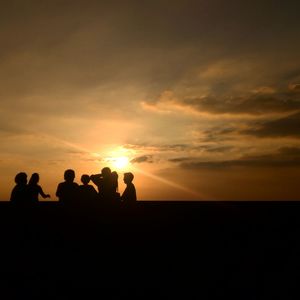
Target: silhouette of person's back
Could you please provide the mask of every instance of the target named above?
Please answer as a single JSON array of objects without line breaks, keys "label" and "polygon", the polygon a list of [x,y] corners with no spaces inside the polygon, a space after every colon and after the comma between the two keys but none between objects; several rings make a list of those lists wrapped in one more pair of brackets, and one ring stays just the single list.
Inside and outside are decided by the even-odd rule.
[{"label": "silhouette of person's back", "polygon": [[97,192],[93,186],[89,184],[90,180],[90,176],[85,174],[81,176],[81,182],[84,184],[79,186],[79,195],[82,200],[89,203],[93,202],[97,197],[98,196]]},{"label": "silhouette of person's back", "polygon": [[65,204],[72,204],[74,201],[78,196],[78,184],[74,182],[75,177],[75,173],[73,169],[69,169],[65,171],[64,176],[65,181],[61,183],[59,183],[57,188],[56,195],[59,199],[59,201],[63,202]]},{"label": "silhouette of person's back", "polygon": [[31,201],[30,200],[28,192],[27,179],[27,174],[24,172],[19,172],[15,177],[15,181],[16,185],[13,189],[11,193],[10,201],[16,204],[27,204]]},{"label": "silhouette of person's back", "polygon": [[118,201],[120,200],[120,193],[118,191],[118,173],[115,171],[114,170],[111,174],[112,187],[113,193],[113,200]]},{"label": "silhouette of person's back", "polygon": [[124,203],[125,204],[134,204],[136,201],[137,200],[136,191],[134,184],[132,182],[134,178],[134,175],[130,172],[124,174],[124,179],[123,177],[124,182],[126,185],[126,187],[121,197],[121,199]]},{"label": "silhouette of person's back", "polygon": [[48,194],[46,195],[43,191],[41,186],[39,184],[38,186],[39,178],[39,174],[37,173],[33,173],[29,181],[28,186],[28,190],[29,196],[32,201],[36,203],[38,202],[38,196],[40,195],[44,198],[48,198],[51,196]]},{"label": "silhouette of person's back", "polygon": [[101,170],[101,174],[91,175],[90,178],[94,184],[98,187],[99,195],[102,200],[112,200],[114,196],[114,188],[112,183],[111,172],[110,168],[106,167]]}]

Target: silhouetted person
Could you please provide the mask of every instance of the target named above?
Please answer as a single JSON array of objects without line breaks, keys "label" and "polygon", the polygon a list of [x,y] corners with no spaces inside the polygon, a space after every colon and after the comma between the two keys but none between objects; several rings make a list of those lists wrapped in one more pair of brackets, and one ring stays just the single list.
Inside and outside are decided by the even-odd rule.
[{"label": "silhouetted person", "polygon": [[98,187],[99,195],[102,200],[112,200],[114,197],[114,189],[111,176],[111,172],[110,168],[106,167],[101,170],[101,174],[91,175],[90,178],[94,184]]},{"label": "silhouetted person", "polygon": [[79,186],[79,195],[82,200],[87,202],[91,202],[97,198],[98,194],[94,187],[93,186],[89,184],[90,180],[90,176],[85,174],[81,176],[81,182],[84,184]]},{"label": "silhouetted person", "polygon": [[112,187],[114,195],[114,199],[113,200],[119,201],[120,199],[120,193],[118,191],[118,173],[115,171],[114,170],[111,174]]},{"label": "silhouetted person", "polygon": [[124,203],[125,204],[133,204],[135,203],[137,199],[136,194],[136,190],[134,185],[132,182],[134,178],[134,175],[130,172],[124,174],[124,179],[123,177],[124,182],[126,185],[126,187],[121,197],[121,199]]},{"label": "silhouetted person", "polygon": [[69,169],[64,172],[64,177],[65,181],[59,184],[57,188],[56,195],[59,199],[59,201],[60,201],[66,204],[72,204],[77,197],[78,199],[78,184],[74,182],[75,177],[75,173],[73,169]]},{"label": "silhouetted person", "polygon": [[10,201],[11,201],[16,204],[28,204],[30,200],[28,196],[27,176],[27,174],[23,172],[19,172],[15,177],[15,181],[16,185],[13,189],[11,193]]},{"label": "silhouetted person", "polygon": [[44,193],[40,185],[38,185],[39,179],[39,174],[37,173],[33,173],[29,181],[28,186],[28,190],[29,196],[32,201],[36,203],[38,202],[38,196],[41,195],[44,199],[46,198],[50,198],[50,195]]}]

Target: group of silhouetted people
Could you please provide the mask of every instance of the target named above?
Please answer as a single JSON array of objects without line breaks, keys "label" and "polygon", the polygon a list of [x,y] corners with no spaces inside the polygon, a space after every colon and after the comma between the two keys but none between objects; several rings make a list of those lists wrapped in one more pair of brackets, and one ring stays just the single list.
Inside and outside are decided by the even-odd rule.
[{"label": "group of silhouetted people", "polygon": [[38,183],[39,183],[39,174],[37,173],[33,173],[27,185],[27,174],[23,172],[19,172],[15,177],[15,181],[16,185],[13,189],[12,191],[10,200],[16,203],[20,202],[33,203],[37,203],[39,195],[40,195],[44,198],[50,198],[50,195],[44,193],[41,187]]},{"label": "group of silhouetted people", "polygon": [[[126,185],[126,187],[122,195],[118,191],[118,174],[114,171],[112,172],[110,168],[106,167],[102,169],[100,174],[90,175],[85,174],[81,176],[82,185],[78,185],[75,181],[75,171],[71,169],[66,170],[64,173],[64,182],[59,183],[57,188],[56,195],[58,197],[59,201],[67,205],[78,204],[78,201],[82,202],[91,203],[98,200],[104,203],[122,203],[130,204],[135,203],[137,199],[135,187],[133,183],[134,175],[129,172],[124,174],[123,180]],[[44,193],[43,190],[39,184],[39,174],[33,173],[28,183],[27,181],[27,174],[23,172],[16,174],[15,181],[16,185],[12,191],[10,200],[15,203],[21,204],[30,203],[37,203],[39,195],[45,198],[50,198],[50,195]],[[97,187],[98,191],[90,183],[91,180]]]}]

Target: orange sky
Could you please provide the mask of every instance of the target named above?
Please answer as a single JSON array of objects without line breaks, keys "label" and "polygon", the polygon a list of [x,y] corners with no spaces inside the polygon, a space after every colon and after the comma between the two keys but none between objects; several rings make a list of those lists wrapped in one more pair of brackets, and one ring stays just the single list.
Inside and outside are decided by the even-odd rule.
[{"label": "orange sky", "polygon": [[[0,200],[8,200],[16,173],[23,171],[30,175],[35,172],[40,173],[42,187],[55,199],[56,186],[62,180],[64,169],[72,168],[76,171],[78,183],[82,173],[95,174],[108,165],[120,173],[120,192],[124,190],[122,172],[133,171],[139,199],[261,200],[300,199],[298,183],[300,155],[300,56],[298,1],[251,1],[251,5],[237,0],[223,1],[125,1],[28,1],[8,2],[2,6],[0,17],[0,131]],[[126,157],[129,163],[120,169],[113,163],[117,157]]]}]

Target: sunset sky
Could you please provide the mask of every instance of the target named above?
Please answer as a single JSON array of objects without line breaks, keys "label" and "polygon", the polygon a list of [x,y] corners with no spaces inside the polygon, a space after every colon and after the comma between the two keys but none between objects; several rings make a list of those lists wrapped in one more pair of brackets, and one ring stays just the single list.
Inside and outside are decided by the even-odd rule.
[{"label": "sunset sky", "polygon": [[300,34],[299,1],[255,0],[251,1],[229,0],[200,0],[98,1],[12,0],[1,2],[0,14],[0,200],[7,200],[14,185],[14,174],[23,171],[29,175],[37,171],[41,178],[40,184],[54,201],[57,184],[62,181],[64,169],[73,168],[76,172],[76,180],[79,184],[81,174],[96,174],[105,166],[109,166],[120,174],[120,193],[124,190],[122,175],[125,171],[134,172],[138,199],[237,200],[300,200]]}]

